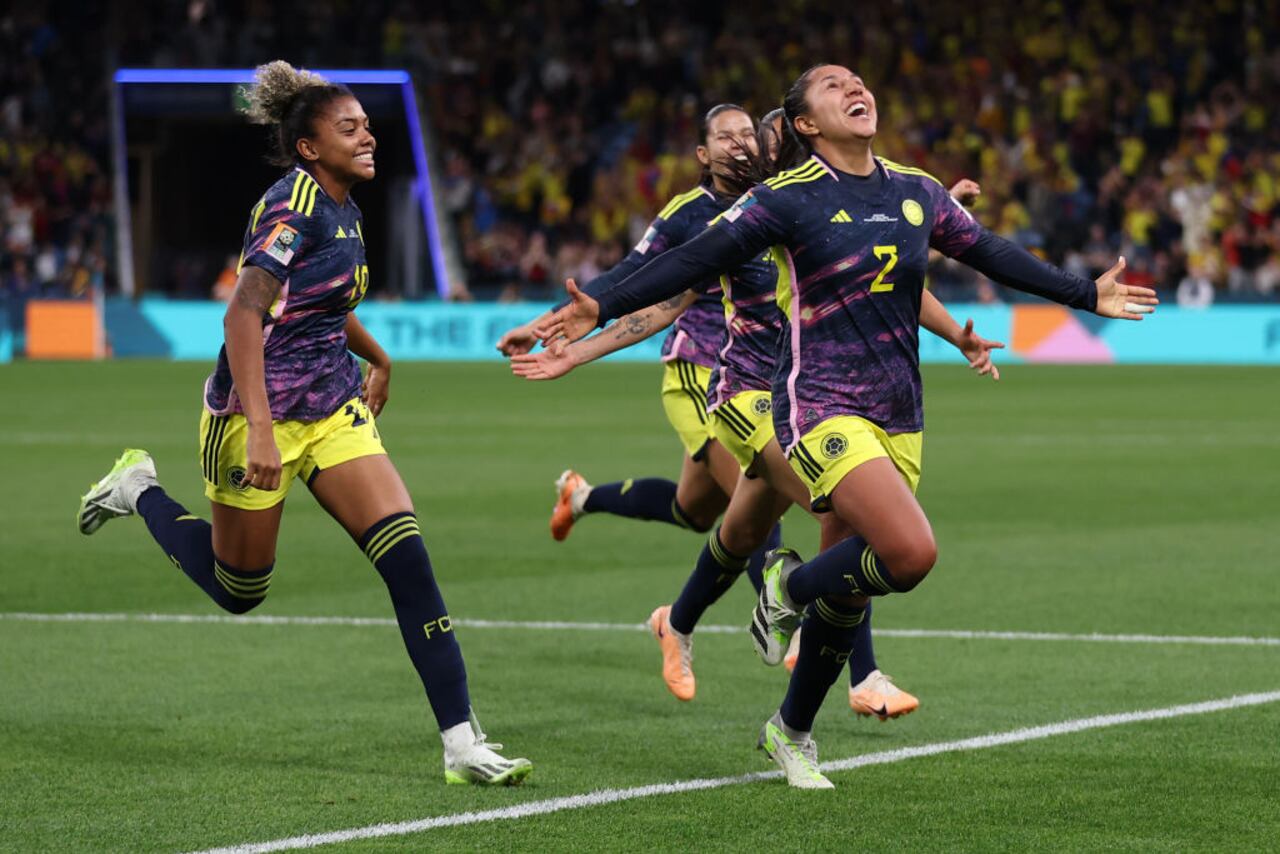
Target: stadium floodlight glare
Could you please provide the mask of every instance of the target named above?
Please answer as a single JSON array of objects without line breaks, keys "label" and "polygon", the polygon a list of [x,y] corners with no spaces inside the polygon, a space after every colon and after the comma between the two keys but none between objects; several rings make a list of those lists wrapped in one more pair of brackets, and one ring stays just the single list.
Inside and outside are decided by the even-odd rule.
[{"label": "stadium floodlight glare", "polygon": [[[438,293],[441,298],[447,298],[449,290],[447,272],[445,268],[426,155],[424,134],[419,115],[414,87],[410,74],[404,70],[312,69],[315,73],[331,81],[351,85],[395,85],[400,87],[416,173],[415,188],[421,211]],[[114,74],[115,93],[116,177],[117,210],[122,222],[129,222],[126,190],[127,186],[123,102],[118,90],[125,85],[168,84],[227,84],[252,83],[255,69],[192,69],[120,68]],[[129,273],[121,277],[132,283],[131,263]],[[121,253],[123,259],[132,257]]]}]

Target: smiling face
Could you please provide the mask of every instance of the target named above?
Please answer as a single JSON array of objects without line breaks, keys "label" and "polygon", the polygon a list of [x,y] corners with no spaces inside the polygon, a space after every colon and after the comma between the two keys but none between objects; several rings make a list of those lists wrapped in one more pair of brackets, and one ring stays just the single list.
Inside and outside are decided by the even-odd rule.
[{"label": "smiling face", "polygon": [[352,184],[372,179],[375,173],[374,152],[376,148],[376,141],[371,131],[369,120],[357,99],[352,96],[335,98],[314,120],[310,135],[297,140],[297,149],[305,161],[324,170],[343,183]]},{"label": "smiling face", "polygon": [[713,175],[728,176],[728,161],[746,162],[748,155],[757,154],[758,146],[754,124],[750,116],[741,110],[729,109],[715,115],[708,124],[706,137],[703,144],[697,147],[697,158],[702,165],[710,168]]},{"label": "smiling face", "polygon": [[843,66],[825,65],[813,69],[809,74],[804,98],[806,109],[794,119],[796,130],[812,140],[820,137],[836,144],[853,140],[870,141],[876,134],[878,118],[874,96],[866,86],[862,78]]}]

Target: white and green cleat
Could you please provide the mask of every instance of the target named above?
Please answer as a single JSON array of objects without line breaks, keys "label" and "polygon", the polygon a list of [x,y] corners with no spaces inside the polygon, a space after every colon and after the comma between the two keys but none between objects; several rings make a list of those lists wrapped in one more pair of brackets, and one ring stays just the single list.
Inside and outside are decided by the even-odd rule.
[{"label": "white and green cleat", "polygon": [[786,580],[803,562],[797,553],[791,549],[781,548],[767,553],[762,585],[757,605],[753,612],[749,633],[758,654],[767,666],[775,666],[782,663],[786,655],[791,639],[799,627],[803,617],[802,610],[791,602],[785,591]]},{"label": "white and green cleat", "polygon": [[816,742],[809,738],[800,743],[792,740],[783,730],[779,713],[764,723],[757,745],[782,770],[789,786],[802,789],[835,789],[834,784],[820,772],[818,765]]},{"label": "white and green cleat", "polygon": [[532,763],[526,758],[507,759],[496,753],[504,747],[496,743],[488,743],[473,712],[468,721],[441,732],[444,748],[445,780],[447,784],[470,784],[491,786],[508,785],[519,785],[533,770]]},{"label": "white and green cleat", "polygon": [[79,530],[86,535],[92,534],[109,519],[133,515],[137,510],[137,500],[144,491],[158,484],[154,463],[150,455],[144,450],[127,448],[108,473],[90,488],[88,492],[81,498],[77,520]]}]

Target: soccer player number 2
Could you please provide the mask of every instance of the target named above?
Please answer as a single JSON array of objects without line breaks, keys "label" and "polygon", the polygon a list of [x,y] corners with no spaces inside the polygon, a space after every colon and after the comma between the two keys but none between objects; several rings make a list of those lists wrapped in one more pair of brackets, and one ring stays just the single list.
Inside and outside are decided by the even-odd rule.
[{"label": "soccer player number 2", "polygon": [[872,251],[877,259],[884,260],[885,264],[870,286],[870,293],[888,292],[893,290],[894,283],[887,280],[887,276],[895,268],[898,258],[898,252],[896,245],[874,246]]}]

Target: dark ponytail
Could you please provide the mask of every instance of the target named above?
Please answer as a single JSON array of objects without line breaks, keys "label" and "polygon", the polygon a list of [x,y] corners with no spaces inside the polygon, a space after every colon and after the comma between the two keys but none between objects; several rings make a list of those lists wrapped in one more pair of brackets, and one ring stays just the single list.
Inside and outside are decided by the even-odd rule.
[{"label": "dark ponytail", "polygon": [[779,171],[794,168],[800,165],[812,156],[813,148],[810,141],[796,131],[794,123],[799,116],[805,114],[809,108],[806,95],[812,73],[827,63],[820,63],[809,68],[792,84],[784,97],[783,104],[784,123],[782,140],[777,161]]}]

